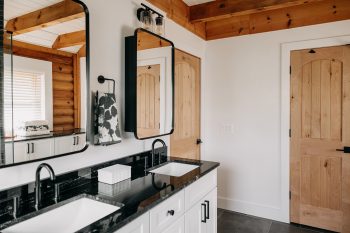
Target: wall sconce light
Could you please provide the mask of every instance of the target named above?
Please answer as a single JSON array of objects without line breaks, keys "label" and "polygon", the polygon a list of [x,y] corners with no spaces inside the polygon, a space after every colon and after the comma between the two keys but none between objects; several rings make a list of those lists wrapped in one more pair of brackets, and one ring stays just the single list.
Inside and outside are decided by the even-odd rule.
[{"label": "wall sconce light", "polygon": [[[145,29],[155,33],[159,35],[164,35],[164,16],[153,9],[142,3],[141,4],[142,7],[137,10],[137,17],[141,24],[141,27]],[[153,15],[156,14],[155,23],[154,22]]]}]

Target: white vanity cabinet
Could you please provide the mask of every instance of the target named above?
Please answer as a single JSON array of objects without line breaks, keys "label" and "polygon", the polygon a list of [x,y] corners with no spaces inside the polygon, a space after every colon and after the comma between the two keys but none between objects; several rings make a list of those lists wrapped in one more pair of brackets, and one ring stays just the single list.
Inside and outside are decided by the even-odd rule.
[{"label": "white vanity cabinet", "polygon": [[185,233],[185,217],[184,215],[182,216],[174,223],[171,223],[173,224],[162,232],[171,233]]},{"label": "white vanity cabinet", "polygon": [[181,216],[183,216],[185,212],[185,201],[184,190],[182,190],[177,193],[165,201],[161,203],[154,208],[150,210],[150,228],[152,233],[163,233],[166,228],[167,228],[176,220]]},{"label": "white vanity cabinet", "polygon": [[79,151],[83,149],[85,147],[86,143],[86,138],[85,134],[77,134],[79,135],[75,135],[56,137],[54,138],[55,142],[55,155],[59,155],[74,152]]},{"label": "white vanity cabinet", "polygon": [[[85,147],[86,143],[86,134],[77,134],[79,135],[74,135],[58,137],[42,139],[38,139],[25,141],[18,141],[13,143],[13,162],[12,159],[12,153],[6,153],[7,155],[6,161],[12,162],[16,163],[45,158],[57,155],[79,151]],[[12,143],[6,143],[5,147],[7,151],[12,151]]]},{"label": "white vanity cabinet", "polygon": [[15,142],[14,145],[14,161],[15,163],[19,162],[23,162],[27,161],[32,160],[49,157],[54,155],[54,143],[53,139],[41,139],[39,140],[32,140],[20,142]]},{"label": "white vanity cabinet", "polygon": [[123,227],[114,233],[150,233],[150,228],[149,223],[150,225],[149,218],[149,212],[147,212],[130,223]]},{"label": "white vanity cabinet", "polygon": [[217,233],[217,171],[216,169],[195,182],[185,189],[186,210],[185,219],[185,232],[194,233]]},{"label": "white vanity cabinet", "polygon": [[217,233],[217,168],[209,173],[182,190],[170,197],[166,200],[153,208],[148,212],[135,220],[114,233],[143,233],[147,232],[156,233]]}]

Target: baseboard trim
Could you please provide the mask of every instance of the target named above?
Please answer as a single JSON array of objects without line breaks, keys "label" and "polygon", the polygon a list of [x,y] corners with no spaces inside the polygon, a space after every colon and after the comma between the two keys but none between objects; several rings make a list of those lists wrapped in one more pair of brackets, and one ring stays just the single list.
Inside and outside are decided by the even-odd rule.
[{"label": "baseboard trim", "polygon": [[283,218],[283,212],[281,208],[273,206],[263,205],[255,203],[238,200],[228,199],[229,198],[218,197],[218,206],[219,208],[237,212],[250,215],[259,217],[273,220],[282,222],[289,223],[288,219]]}]

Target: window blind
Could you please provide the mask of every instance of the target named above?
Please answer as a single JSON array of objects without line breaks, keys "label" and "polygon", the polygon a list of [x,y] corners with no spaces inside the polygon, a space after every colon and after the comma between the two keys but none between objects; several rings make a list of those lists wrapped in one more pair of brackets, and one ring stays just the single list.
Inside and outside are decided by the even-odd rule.
[{"label": "window blind", "polygon": [[13,90],[12,88],[11,71],[5,69],[4,82],[4,109],[5,131],[10,133],[12,130],[12,117],[13,119],[13,126],[14,130],[16,130],[20,122],[34,120],[41,120],[43,115],[43,96],[44,76],[43,74],[31,72],[13,71]]}]

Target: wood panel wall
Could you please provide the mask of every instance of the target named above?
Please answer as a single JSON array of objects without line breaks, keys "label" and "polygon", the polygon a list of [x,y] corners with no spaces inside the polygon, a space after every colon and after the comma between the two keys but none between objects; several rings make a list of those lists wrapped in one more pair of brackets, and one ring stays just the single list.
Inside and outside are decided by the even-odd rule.
[{"label": "wood panel wall", "polygon": [[81,113],[80,98],[80,58],[78,55],[66,52],[60,51],[16,41],[13,41],[13,54],[15,55],[52,62],[52,68],[53,76],[52,74],[53,108],[53,130],[55,131],[70,130],[76,128],[80,128],[80,117]]}]

